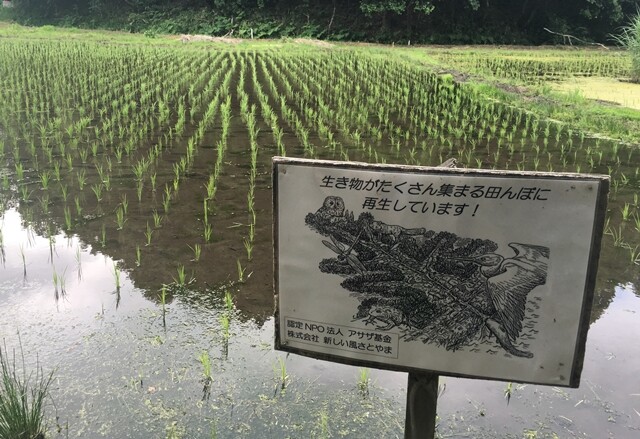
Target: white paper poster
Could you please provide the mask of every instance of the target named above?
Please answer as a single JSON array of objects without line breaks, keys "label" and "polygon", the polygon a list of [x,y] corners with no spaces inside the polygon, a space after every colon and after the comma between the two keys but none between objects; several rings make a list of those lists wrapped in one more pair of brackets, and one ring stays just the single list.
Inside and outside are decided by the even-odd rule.
[{"label": "white paper poster", "polygon": [[274,159],[277,321],[276,348],[332,360],[399,370],[425,370],[452,375],[571,386],[578,385],[595,276],[608,182],[603,176],[477,171],[440,168],[415,168],[283,159]]}]

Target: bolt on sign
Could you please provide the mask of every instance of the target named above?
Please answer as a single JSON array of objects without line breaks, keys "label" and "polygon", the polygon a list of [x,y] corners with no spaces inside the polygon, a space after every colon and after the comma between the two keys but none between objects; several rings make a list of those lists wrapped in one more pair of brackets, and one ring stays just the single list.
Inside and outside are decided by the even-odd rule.
[{"label": "bolt on sign", "polygon": [[275,339],[276,349],[335,362],[409,372],[436,372],[441,374],[575,387],[579,385],[601,241],[609,182],[607,176],[436,168],[345,163],[275,157],[273,161],[276,320]]}]

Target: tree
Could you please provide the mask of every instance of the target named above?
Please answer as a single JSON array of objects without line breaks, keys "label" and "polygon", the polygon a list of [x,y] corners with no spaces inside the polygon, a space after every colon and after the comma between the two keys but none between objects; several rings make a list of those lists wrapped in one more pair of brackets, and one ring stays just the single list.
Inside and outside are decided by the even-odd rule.
[{"label": "tree", "polygon": [[411,39],[414,18],[416,14],[425,16],[429,14],[435,9],[431,0],[361,0],[360,4],[360,8],[367,16],[378,15],[382,18],[382,26],[385,31],[388,29],[388,14],[390,13],[399,16],[404,16],[405,23],[407,31],[407,37]]}]

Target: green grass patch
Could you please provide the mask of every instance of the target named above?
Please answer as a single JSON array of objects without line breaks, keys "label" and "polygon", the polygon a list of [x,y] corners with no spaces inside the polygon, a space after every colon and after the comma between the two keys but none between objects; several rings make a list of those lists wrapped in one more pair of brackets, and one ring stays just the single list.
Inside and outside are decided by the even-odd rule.
[{"label": "green grass patch", "polygon": [[53,372],[45,374],[40,366],[36,364],[35,372],[27,374],[22,351],[19,362],[15,351],[10,357],[5,344],[4,350],[0,346],[0,439],[44,439],[44,407],[49,392],[49,388],[53,378]]}]

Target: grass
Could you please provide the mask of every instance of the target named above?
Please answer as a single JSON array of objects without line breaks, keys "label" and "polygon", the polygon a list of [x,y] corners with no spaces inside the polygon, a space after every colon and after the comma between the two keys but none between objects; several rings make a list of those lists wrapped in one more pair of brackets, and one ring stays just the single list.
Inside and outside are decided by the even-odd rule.
[{"label": "grass", "polygon": [[359,368],[358,379],[357,385],[360,395],[364,398],[368,397],[369,393],[370,375],[370,369],[366,368]]},{"label": "grass", "polygon": [[192,260],[194,262],[199,262],[201,256],[202,248],[200,244],[196,243],[193,247],[191,245],[187,245],[192,251],[194,256]]},{"label": "grass", "polygon": [[232,293],[228,290],[225,291],[224,301],[225,309],[227,313],[230,313],[234,311],[235,305],[234,305]]},{"label": "grass", "polygon": [[631,81],[638,83],[640,82],[640,7],[627,26],[622,27],[620,34],[613,37],[615,41],[625,48],[627,51],[631,60],[631,67],[630,71]]},{"label": "grass", "polygon": [[613,138],[636,143],[640,142],[640,112],[630,108],[609,106],[603,105],[586,98],[578,96],[555,91],[549,87],[541,86],[515,92],[504,90],[497,85],[493,85],[489,83],[477,82],[467,84],[477,95],[496,100],[506,105],[527,109],[541,119],[550,119],[565,122],[586,133],[600,134]]},{"label": "grass", "polygon": [[274,372],[277,383],[276,388],[276,394],[278,390],[283,393],[285,389],[289,382],[290,378],[287,372],[285,361],[282,357],[278,356],[276,365],[274,365]]},{"label": "grass", "polygon": [[49,388],[53,379],[53,371],[48,374],[44,373],[38,362],[36,362],[35,372],[27,374],[22,349],[20,349],[21,358],[19,368],[17,364],[16,352],[10,359],[5,343],[4,348],[0,347],[0,439],[44,439],[45,435],[44,416],[45,403],[49,395]]},{"label": "grass", "polygon": [[624,107],[640,110],[640,87],[636,84],[628,82],[623,82],[616,78],[585,77],[587,78],[569,78],[564,81],[560,81],[552,86],[551,90],[562,92],[566,94],[568,99],[579,101],[596,100],[600,101],[605,105],[610,105],[618,104]]},{"label": "grass", "polygon": [[179,265],[177,268],[177,277],[173,277],[174,283],[179,289],[185,288],[191,281],[187,281],[187,278],[185,269],[184,265]]},{"label": "grass", "polygon": [[198,358],[202,366],[202,372],[205,380],[212,381],[212,365],[210,357],[207,351],[202,351]]},{"label": "grass", "polygon": [[241,262],[239,258],[236,261],[238,279],[236,280],[240,283],[244,283],[248,278],[251,274],[252,273],[246,274],[247,266],[243,267]]}]

